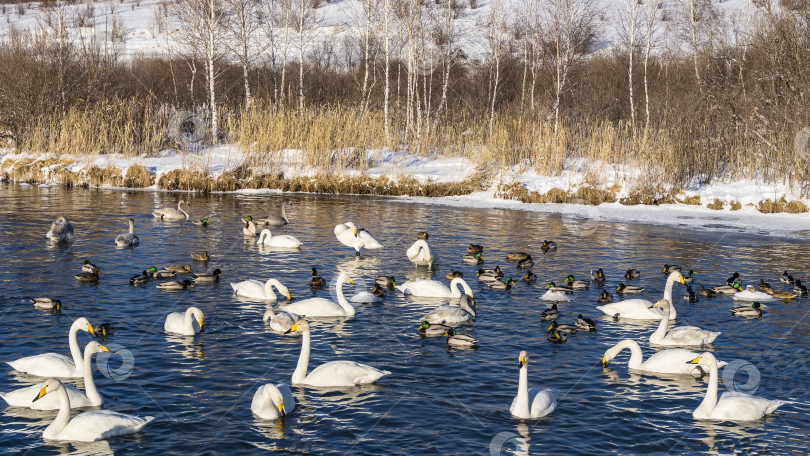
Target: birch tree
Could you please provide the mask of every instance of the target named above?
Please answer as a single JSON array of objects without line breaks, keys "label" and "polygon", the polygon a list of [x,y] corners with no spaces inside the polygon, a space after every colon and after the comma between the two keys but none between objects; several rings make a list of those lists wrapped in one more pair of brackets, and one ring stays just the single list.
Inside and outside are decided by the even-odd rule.
[{"label": "birch tree", "polygon": [[250,71],[256,55],[260,54],[262,50],[258,48],[259,44],[255,40],[260,26],[257,16],[261,6],[258,0],[225,0],[231,13],[228,24],[232,40],[228,40],[230,50],[236,55],[241,65],[244,89],[244,99],[245,107],[249,108],[251,104],[251,92],[249,78]]}]

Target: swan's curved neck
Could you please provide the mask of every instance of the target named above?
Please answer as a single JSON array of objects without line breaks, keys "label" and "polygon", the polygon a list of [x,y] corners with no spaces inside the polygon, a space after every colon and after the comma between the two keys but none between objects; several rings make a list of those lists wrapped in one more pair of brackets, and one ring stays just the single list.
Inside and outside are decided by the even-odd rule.
[{"label": "swan's curved neck", "polygon": [[670,314],[672,318],[676,318],[676,311],[674,306],[674,302],[672,296],[673,286],[675,281],[675,277],[669,277],[667,281],[664,294],[664,298],[668,300],[670,304]]},{"label": "swan's curved neck", "polygon": [[[266,239],[269,240],[272,236],[270,230],[266,229],[265,229],[261,231],[258,243],[264,243]],[[250,230],[255,232],[255,227],[254,229],[252,225]]]},{"label": "swan's curved neck", "polygon": [[696,412],[700,411],[705,415],[710,415],[716,406],[718,397],[718,368],[716,360],[712,360],[710,364],[709,381],[707,391],[702,402],[695,411]]},{"label": "swan's curved neck", "polygon": [[283,220],[287,223],[289,223],[287,216],[286,209],[286,204],[282,204],[281,212],[281,216]]},{"label": "swan's curved neck", "polygon": [[337,282],[336,288],[336,292],[338,300],[338,303],[345,312],[347,316],[354,316],[356,312],[355,308],[349,303],[345,297],[342,289],[344,284],[345,280],[342,279]]},{"label": "swan's curved neck", "polygon": [[463,290],[463,292],[470,296],[472,295],[472,291],[463,279],[459,278],[454,278],[451,282],[450,286],[452,297],[456,298],[460,298]]},{"label": "swan's curved neck", "polygon": [[81,371],[83,368],[83,362],[82,353],[79,347],[77,340],[77,333],[80,327],[77,323],[71,326],[69,334],[69,346],[74,363],[77,371]]},{"label": "swan's curved neck", "polygon": [[273,310],[272,309],[268,309],[265,313],[263,317],[263,322],[265,322],[265,323],[269,321],[276,316]]},{"label": "swan's curved neck", "polygon": [[180,211],[185,217],[187,219],[189,218],[189,214],[184,211],[181,207],[181,206],[183,203],[183,201],[179,201],[181,202],[178,202],[178,211]]},{"label": "swan's curved neck", "polygon": [[302,339],[302,348],[296,368],[292,376],[292,383],[294,384],[303,382],[306,378],[310,353],[311,334],[309,330],[303,332]]},{"label": "swan's curved neck", "polygon": [[474,317],[476,316],[476,312],[474,306],[469,304],[469,301],[465,300],[462,301],[460,305],[461,309],[472,315]]},{"label": "swan's curved neck", "polygon": [[134,222],[133,220],[129,220],[129,232],[130,234],[134,234]]},{"label": "swan's curved neck", "polygon": [[59,398],[59,411],[54,421],[44,430],[43,437],[48,438],[52,438],[58,435],[68,424],[70,417],[70,407],[69,398],[66,390],[61,384],[56,392]]},{"label": "swan's curved neck", "polygon": [[629,349],[631,353],[631,356],[628,362],[628,368],[639,368],[643,361],[643,354],[640,347],[636,341],[627,339],[618,343],[615,347],[615,353],[617,354],[625,349]]},{"label": "swan's curved neck", "polygon": [[184,324],[186,330],[188,330],[191,334],[195,333],[193,321],[194,319],[194,309],[190,308],[186,310]]},{"label": "swan's curved neck", "polygon": [[85,393],[88,398],[94,404],[101,405],[102,399],[96,388],[93,377],[92,368],[92,357],[95,352],[89,347],[85,347],[84,360],[84,371]]},{"label": "swan's curved neck", "polygon": [[657,329],[650,337],[650,341],[659,340],[663,339],[666,335],[669,329],[671,306],[665,306],[663,310],[661,321]]},{"label": "swan's curved neck", "polygon": [[265,284],[264,288],[265,294],[265,298],[272,300],[276,298],[275,292],[272,290],[275,285],[277,291],[281,294],[281,290],[279,288],[280,283],[274,279],[269,279]]},{"label": "swan's curved neck", "polygon": [[519,416],[529,416],[529,405],[528,382],[528,371],[527,364],[525,364],[520,368],[519,379],[518,392],[517,392],[515,408],[512,412]]}]

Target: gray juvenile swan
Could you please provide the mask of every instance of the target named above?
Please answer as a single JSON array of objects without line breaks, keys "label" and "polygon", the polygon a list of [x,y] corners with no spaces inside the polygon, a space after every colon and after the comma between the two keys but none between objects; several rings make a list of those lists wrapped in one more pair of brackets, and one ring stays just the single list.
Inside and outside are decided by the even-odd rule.
[{"label": "gray juvenile swan", "polygon": [[130,217],[129,222],[129,232],[127,233],[121,234],[116,237],[115,242],[118,247],[124,247],[135,246],[139,244],[139,238],[134,233],[134,219]]},{"label": "gray juvenile swan", "polygon": [[74,228],[64,216],[59,216],[52,224],[45,237],[54,243],[72,241],[74,236]]},{"label": "gray juvenile swan", "polygon": [[271,214],[256,220],[257,224],[268,226],[280,226],[288,224],[289,222],[286,211],[286,202],[281,204],[281,215]]},{"label": "gray juvenile swan", "polygon": [[183,200],[180,200],[177,205],[177,209],[171,207],[158,209],[153,212],[154,217],[164,220],[184,220],[189,218],[189,214],[182,210],[181,205],[184,204],[188,205],[189,203]]}]

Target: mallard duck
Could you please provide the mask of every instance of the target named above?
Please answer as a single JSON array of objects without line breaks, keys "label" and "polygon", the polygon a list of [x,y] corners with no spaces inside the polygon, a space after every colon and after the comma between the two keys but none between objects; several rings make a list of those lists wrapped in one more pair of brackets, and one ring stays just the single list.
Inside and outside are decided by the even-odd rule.
[{"label": "mallard duck", "polygon": [[773,291],[769,293],[767,293],[773,297],[778,299],[789,300],[799,296],[799,294],[786,291]]},{"label": "mallard duck", "polygon": [[594,282],[601,283],[605,281],[605,275],[602,268],[597,269],[599,270],[594,271],[592,270],[590,274],[591,274],[591,278]]},{"label": "mallard duck", "polygon": [[558,331],[565,334],[569,334],[577,332],[580,329],[575,325],[563,324],[559,324],[555,321],[551,321],[551,323],[547,330],[549,333],[553,332]]},{"label": "mallard duck", "polygon": [[671,273],[676,271],[680,272],[681,270],[680,266],[674,265],[665,264],[662,269],[662,274],[667,275],[671,274]]},{"label": "mallard duck", "polygon": [[258,231],[256,225],[253,221],[252,216],[248,216],[242,219],[243,223],[243,235],[248,236],[258,236]]},{"label": "mallard duck", "polygon": [[741,282],[741,277],[739,273],[738,272],[734,272],[731,277],[730,277],[726,280],[726,284],[731,286],[732,285],[736,282]]},{"label": "mallard duck", "polygon": [[163,269],[174,272],[180,274],[190,274],[192,271],[190,264],[185,264],[187,265],[169,265],[164,267]]},{"label": "mallard duck", "polygon": [[709,298],[713,298],[716,297],[716,292],[712,289],[707,289],[701,284],[699,288],[699,295],[705,297]]},{"label": "mallard duck", "polygon": [[309,284],[311,288],[319,289],[323,288],[326,284],[326,280],[322,277],[317,276],[317,271],[315,267],[312,267],[311,272],[311,279]]},{"label": "mallard duck", "polygon": [[757,287],[758,290],[761,291],[768,293],[773,290],[773,289],[770,284],[766,282],[762,279],[761,278]]},{"label": "mallard duck", "polygon": [[371,292],[374,296],[381,298],[383,298],[387,296],[387,292],[378,284],[375,283],[375,284]]},{"label": "mallard duck", "polygon": [[177,275],[175,272],[164,269],[162,270],[156,270],[151,273],[153,279],[175,278]]},{"label": "mallard duck", "polygon": [[640,277],[640,272],[639,270],[630,268],[632,269],[627,269],[624,276],[627,280],[631,280],[636,279]]},{"label": "mallard duck", "polygon": [[552,343],[560,344],[565,342],[567,338],[567,335],[563,332],[557,331],[555,330],[548,335],[547,340]]},{"label": "mallard duck", "polygon": [[392,276],[377,276],[375,279],[375,283],[381,286],[386,287],[390,289],[394,289],[396,285],[395,278]]},{"label": "mallard duck", "polygon": [[500,279],[503,275],[498,266],[495,270],[491,269],[487,269],[479,268],[477,273],[477,277],[479,281],[487,283],[491,283]]},{"label": "mallard duck", "polygon": [[605,290],[603,290],[600,294],[597,300],[598,304],[605,304],[612,303],[613,301],[613,295]]},{"label": "mallard duck", "polygon": [[432,324],[424,320],[418,328],[417,328],[419,333],[424,336],[440,336],[444,334],[452,327],[438,323],[434,323]]},{"label": "mallard duck", "polygon": [[686,274],[682,274],[682,276],[684,280],[684,284],[688,284],[693,282],[693,277],[694,271],[690,269]]},{"label": "mallard duck", "polygon": [[518,262],[530,257],[527,253],[523,252],[509,252],[506,257],[506,261],[511,262]]},{"label": "mallard duck", "polygon": [[546,309],[542,311],[541,316],[541,321],[550,321],[555,320],[559,317],[559,313],[558,308],[556,303],[554,303],[551,308]]},{"label": "mallard duck", "polygon": [[193,286],[191,280],[186,279],[181,282],[179,281],[170,281],[159,283],[156,288],[164,290],[183,290]]},{"label": "mallard duck", "polygon": [[480,245],[474,244],[470,244],[466,251],[468,255],[473,255],[481,253],[482,255],[483,251],[483,247]]},{"label": "mallard duck", "polygon": [[801,296],[806,296],[808,295],[808,291],[806,287],[807,286],[802,285],[801,280],[796,279],[798,280],[795,280],[795,285],[793,289],[794,292]]},{"label": "mallard duck", "polygon": [[35,298],[32,298],[31,301],[35,309],[46,310],[51,310],[60,313],[62,307],[61,300],[47,297],[39,297]]},{"label": "mallard duck", "polygon": [[222,271],[218,268],[210,273],[198,273],[191,276],[192,280],[196,283],[209,283],[218,282],[222,273]]},{"label": "mallard duck", "polygon": [[586,331],[596,331],[596,323],[593,319],[586,318],[581,314],[579,314],[575,325],[579,330]]},{"label": "mallard duck", "polygon": [[95,326],[94,336],[102,338],[106,338],[111,335],[115,332],[115,328],[109,323],[103,323]]},{"label": "mallard duck", "polygon": [[528,271],[524,276],[523,279],[527,284],[532,284],[536,281],[537,277],[532,271]]},{"label": "mallard duck", "polygon": [[209,256],[207,251],[205,251],[201,253],[197,252],[191,254],[191,258],[196,261],[206,262],[210,260],[210,256]]},{"label": "mallard duck", "polygon": [[499,290],[506,290],[510,289],[514,282],[511,278],[508,277],[502,281],[498,280],[494,281],[487,284],[490,289]]},{"label": "mallard duck", "polygon": [[572,289],[561,287],[557,287],[555,282],[552,281],[547,284],[545,288],[549,289],[551,291],[565,293],[573,293]]},{"label": "mallard duck", "polygon": [[470,348],[476,348],[478,345],[478,339],[470,335],[464,334],[459,334],[454,328],[450,328],[445,332],[444,336],[447,337],[446,342],[449,347]]},{"label": "mallard duck", "polygon": [[516,264],[517,269],[529,269],[533,267],[534,263],[530,255],[528,257],[522,260],[518,261],[517,266]]},{"label": "mallard duck", "polygon": [[762,316],[762,308],[760,302],[755,302],[748,306],[742,306],[734,307],[730,309],[733,315],[737,316],[760,317]]},{"label": "mallard duck", "polygon": [[151,278],[151,274],[148,270],[143,270],[141,274],[137,274],[129,278],[129,285],[139,285],[147,281]]},{"label": "mallard duck", "polygon": [[728,295],[732,295],[737,293],[743,290],[740,282],[738,281],[731,285],[723,285],[711,288],[713,291],[718,294]]},{"label": "mallard duck", "polygon": [[82,271],[85,272],[97,274],[101,274],[101,272],[99,268],[94,264],[89,261],[91,260],[85,260],[82,266]]},{"label": "mallard duck", "polygon": [[796,282],[795,281],[791,275],[785,270],[781,276],[780,279],[781,282],[787,284],[793,284]]},{"label": "mallard duck", "polygon": [[558,249],[557,248],[557,242],[553,241],[544,240],[542,246],[541,244],[541,248],[545,254],[549,251]]},{"label": "mallard duck", "polygon": [[694,303],[699,301],[698,295],[694,292],[691,286],[686,286],[686,290],[684,295],[684,299],[685,301]]},{"label": "mallard duck", "polygon": [[445,278],[450,281],[457,277],[459,278],[463,278],[463,274],[462,272],[451,269],[448,273]]},{"label": "mallard duck", "polygon": [[97,283],[99,280],[99,274],[88,272],[82,272],[74,276],[79,282],[86,283]]},{"label": "mallard duck", "polygon": [[194,220],[191,222],[195,225],[200,226],[207,227],[209,223],[210,222],[208,218],[204,218],[199,220]]},{"label": "mallard duck", "polygon": [[616,293],[621,296],[625,295],[636,294],[641,293],[644,289],[643,287],[628,285],[623,284],[625,283],[620,283],[616,289]]},{"label": "mallard duck", "polygon": [[429,233],[426,231],[418,231],[417,234],[417,240],[428,240],[429,238]]},{"label": "mallard duck", "polygon": [[478,253],[473,255],[471,254],[467,254],[462,257],[462,262],[465,264],[473,265],[482,264],[484,263],[484,259],[481,253]]},{"label": "mallard duck", "polygon": [[588,289],[590,284],[586,281],[579,280],[575,280],[574,275],[569,275],[565,280],[565,287],[569,289]]}]

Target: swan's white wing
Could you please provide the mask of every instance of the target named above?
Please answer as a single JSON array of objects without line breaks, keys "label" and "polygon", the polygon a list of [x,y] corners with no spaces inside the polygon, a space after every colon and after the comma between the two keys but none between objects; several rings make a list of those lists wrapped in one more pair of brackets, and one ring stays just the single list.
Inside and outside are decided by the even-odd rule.
[{"label": "swan's white wing", "polygon": [[319,317],[346,316],[346,312],[339,304],[324,298],[311,298],[280,307],[280,309],[289,313],[294,313],[302,316]]},{"label": "swan's white wing", "polygon": [[766,399],[753,396],[739,392],[725,392],[719,399],[714,409],[711,414],[711,419],[719,419],[735,421],[742,421],[759,420],[764,416],[773,412],[786,402]]},{"label": "swan's white wing", "polygon": [[432,324],[445,324],[450,326],[472,320],[474,316],[461,308],[456,306],[441,306],[422,317],[422,321],[427,321]]},{"label": "swan's white wing", "polygon": [[[251,404],[251,411],[260,418],[265,419],[277,419],[280,415],[275,403],[268,397],[265,390],[273,386],[269,384],[265,384],[258,388],[253,397]],[[286,411],[286,403],[285,405],[285,413]]]},{"label": "swan's white wing", "polygon": [[698,353],[683,349],[668,349],[655,353],[642,363],[638,370],[649,372],[679,375],[690,375],[695,368],[694,364],[688,363],[697,357]]},{"label": "swan's white wing", "polygon": [[321,386],[325,387],[336,386],[352,386],[360,384],[368,384],[373,383],[383,376],[391,373],[370,366],[350,361],[332,361],[319,366],[307,375],[303,383],[315,386]]},{"label": "swan's white wing", "polygon": [[340,224],[335,227],[334,232],[336,236],[340,243],[348,247],[359,249],[361,246],[360,240],[354,235],[353,228],[346,224]]},{"label": "swan's white wing", "polygon": [[542,295],[540,299],[545,301],[566,302],[570,301],[566,294],[558,291],[548,290]]},{"label": "swan's white wing", "polygon": [[370,249],[382,249],[383,247],[379,242],[375,240],[371,234],[364,230],[358,230],[357,236],[363,244],[363,248]]},{"label": "swan's white wing", "polygon": [[282,312],[275,313],[270,322],[270,326],[272,330],[280,332],[286,332],[294,325],[297,320],[301,318],[299,315],[292,313]]},{"label": "swan's white wing", "polygon": [[[611,316],[618,314],[620,318],[628,319],[649,320],[660,320],[663,313],[661,307],[650,308],[654,303],[643,299],[630,299],[618,302],[611,303],[595,307],[605,314]],[[669,319],[674,319],[671,314]]]},{"label": "swan's white wing", "polygon": [[239,296],[258,299],[266,299],[267,297],[265,291],[264,284],[255,280],[248,280],[236,283],[230,283],[236,294]]},{"label": "swan's white wing", "polygon": [[45,438],[53,438],[61,440],[65,440],[91,442],[110,438],[116,436],[136,433],[154,419],[151,415],[144,418],[106,410],[98,410],[79,414],[72,418],[65,428],[55,436],[45,436]]},{"label": "swan's white wing", "polygon": [[[59,396],[55,394],[46,395],[35,402],[32,401],[38,394],[44,384],[40,383],[32,386],[22,388],[6,393],[0,393],[0,395],[10,406],[30,408],[36,410],[58,410],[60,407]],[[71,408],[76,408],[94,406],[102,404],[93,404],[83,391],[79,390],[73,386],[68,384],[62,384],[68,394]]]},{"label": "swan's white wing", "polygon": [[73,359],[64,355],[55,353],[46,353],[18,359],[8,363],[14,370],[42,377],[73,378],[76,377],[83,377],[83,373],[75,366]]},{"label": "swan's white wing", "polygon": [[200,332],[200,328],[196,318],[192,318],[192,330],[190,333],[185,324],[185,313],[174,312],[167,315],[167,317],[164,325],[164,329],[166,332],[183,335],[192,336]]},{"label": "swan's white wing", "polygon": [[359,292],[350,298],[348,302],[357,303],[371,303],[382,302],[382,299],[369,292]]},{"label": "swan's white wing", "polygon": [[130,233],[125,233],[116,237],[115,241],[117,245],[127,246],[131,245],[135,245],[139,244],[139,239],[137,236]]},{"label": "swan's white wing", "polygon": [[766,293],[757,291],[752,292],[746,291],[742,291],[734,294],[732,298],[736,301],[770,301],[774,299],[772,296]]},{"label": "swan's white wing", "polygon": [[529,401],[531,405],[530,412],[532,418],[539,418],[547,415],[551,413],[556,409],[557,403],[557,394],[554,390],[546,389],[530,388],[528,392],[529,394]]},{"label": "swan's white wing", "polygon": [[654,344],[663,345],[689,345],[698,346],[712,343],[722,333],[703,330],[697,327],[686,326],[684,327],[678,327],[670,329],[661,341],[654,342]]},{"label": "swan's white wing", "polygon": [[442,283],[434,280],[416,280],[407,282],[395,287],[405,294],[410,294],[419,297],[451,297],[452,293],[450,289]]},{"label": "swan's white wing", "polygon": [[298,239],[293,236],[289,235],[276,235],[265,239],[264,245],[274,247],[282,247],[293,248],[300,247],[302,244]]}]

